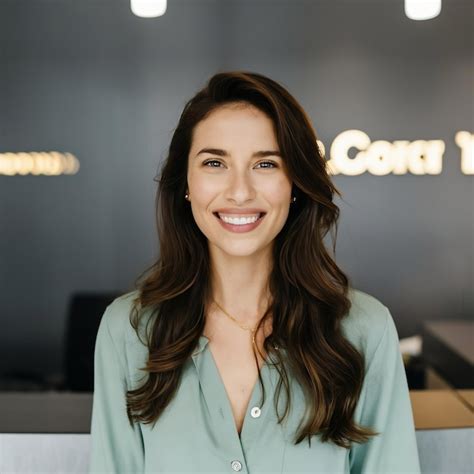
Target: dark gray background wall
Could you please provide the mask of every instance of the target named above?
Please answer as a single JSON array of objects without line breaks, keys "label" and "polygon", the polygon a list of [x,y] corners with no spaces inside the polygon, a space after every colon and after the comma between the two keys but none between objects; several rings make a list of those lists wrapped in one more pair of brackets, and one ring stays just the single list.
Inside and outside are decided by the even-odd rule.
[{"label": "dark gray background wall", "polygon": [[307,110],[326,148],[341,131],[354,128],[364,131],[374,140],[442,139],[447,143],[441,175],[335,176],[334,181],[343,194],[336,260],[358,288],[378,298],[391,309],[401,338],[419,333],[424,319],[472,318],[474,306],[473,287],[474,196],[473,177],[460,173],[460,153],[453,140],[456,130],[473,130],[473,2],[460,0],[444,1],[441,17],[420,23],[405,18],[402,0],[357,1],[169,0],[167,14],[157,19],[139,19],[132,14],[127,0],[0,0],[0,152],[41,151],[55,150],[74,153],[80,161],[81,169],[75,176],[0,176],[0,371],[33,367],[40,372],[56,372],[61,369],[66,310],[71,293],[84,290],[111,291],[126,289],[157,254],[154,215],[155,176],[184,104],[213,73],[229,69],[244,69],[264,73],[285,85]]}]

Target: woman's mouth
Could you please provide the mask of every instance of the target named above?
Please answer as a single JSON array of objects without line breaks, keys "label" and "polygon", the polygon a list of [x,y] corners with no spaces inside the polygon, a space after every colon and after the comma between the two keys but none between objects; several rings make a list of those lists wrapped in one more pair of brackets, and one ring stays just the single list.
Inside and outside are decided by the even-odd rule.
[{"label": "woman's mouth", "polygon": [[215,212],[214,214],[219,221],[223,228],[232,232],[239,233],[247,232],[255,229],[259,225],[266,213],[259,213],[257,218],[257,215],[249,216],[234,217],[228,216],[219,216],[219,213]]}]

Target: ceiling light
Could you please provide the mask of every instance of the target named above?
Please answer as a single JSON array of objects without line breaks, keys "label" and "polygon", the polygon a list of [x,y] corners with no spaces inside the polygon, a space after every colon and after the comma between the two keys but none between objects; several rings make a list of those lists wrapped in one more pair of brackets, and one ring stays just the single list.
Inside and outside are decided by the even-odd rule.
[{"label": "ceiling light", "polygon": [[405,0],[405,13],[407,17],[413,20],[428,20],[434,18],[438,16],[441,10],[442,0]]},{"label": "ceiling light", "polygon": [[167,0],[131,0],[131,9],[134,14],[139,17],[148,18],[157,17],[162,15],[166,12],[167,4]]}]

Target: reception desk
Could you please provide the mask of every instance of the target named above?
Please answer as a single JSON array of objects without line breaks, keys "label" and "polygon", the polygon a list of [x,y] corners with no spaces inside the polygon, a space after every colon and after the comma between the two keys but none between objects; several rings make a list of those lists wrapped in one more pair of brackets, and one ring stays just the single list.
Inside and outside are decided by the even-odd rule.
[{"label": "reception desk", "polygon": [[[32,393],[17,392],[0,393],[0,473],[18,474],[35,473],[49,474],[56,473],[87,473],[90,447],[90,428],[92,401],[92,393],[56,392]],[[416,434],[422,472],[427,474],[437,473],[456,474],[473,472],[474,410],[471,404],[474,396],[474,390],[446,390],[424,390],[410,391],[416,429]]]}]

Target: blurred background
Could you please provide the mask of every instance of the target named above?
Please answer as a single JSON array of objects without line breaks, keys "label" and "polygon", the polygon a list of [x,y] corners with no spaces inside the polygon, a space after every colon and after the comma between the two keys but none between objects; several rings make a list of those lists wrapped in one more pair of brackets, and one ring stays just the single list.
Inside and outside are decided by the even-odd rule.
[{"label": "blurred background", "polygon": [[147,19],[133,14],[128,0],[0,0],[0,392],[56,390],[91,393],[95,333],[105,306],[116,296],[132,290],[135,278],[159,255],[154,216],[155,178],[185,102],[217,71],[240,69],[264,74],[283,84],[305,108],[333,166],[335,184],[343,195],[336,251],[336,262],[350,277],[355,287],[376,297],[391,310],[404,350],[410,389],[427,389],[426,368],[432,367],[448,387],[472,389],[474,290],[473,81],[473,1],[444,1],[439,16],[421,22],[407,17],[403,0],[169,0],[165,15]]}]

